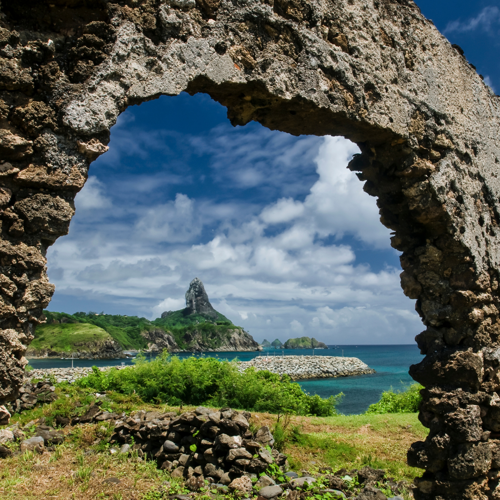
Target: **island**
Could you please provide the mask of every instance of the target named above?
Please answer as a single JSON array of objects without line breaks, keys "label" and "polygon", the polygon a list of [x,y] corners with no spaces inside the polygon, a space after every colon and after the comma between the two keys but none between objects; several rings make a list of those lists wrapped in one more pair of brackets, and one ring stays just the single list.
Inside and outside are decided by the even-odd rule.
[{"label": "island", "polygon": [[286,341],[284,345],[284,349],[328,349],[328,347],[325,343],[318,341],[314,338],[304,337],[298,338],[293,338]]}]

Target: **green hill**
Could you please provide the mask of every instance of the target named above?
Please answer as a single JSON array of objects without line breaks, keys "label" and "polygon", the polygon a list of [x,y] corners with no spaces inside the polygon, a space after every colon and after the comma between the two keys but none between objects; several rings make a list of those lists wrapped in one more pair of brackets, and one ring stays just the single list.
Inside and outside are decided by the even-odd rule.
[{"label": "green hill", "polygon": [[[61,351],[67,352],[74,350],[84,351],[88,349],[79,345],[86,340],[80,337],[76,332],[101,332],[100,340],[115,340],[122,349],[144,349],[148,344],[140,332],[152,327],[151,321],[135,316],[124,316],[116,315],[78,312],[74,314],[44,311],[47,323],[36,328],[35,337],[30,346],[30,350],[48,349],[45,339],[58,337],[62,338],[57,344]],[[93,337],[88,336],[87,341],[93,341]],[[78,349],[74,348],[78,343]]]},{"label": "green hill", "polygon": [[[100,327],[91,324],[81,323],[70,323],[66,324],[51,324],[41,325],[37,328],[35,338],[30,345],[30,349],[35,350],[48,350],[58,352],[66,352],[69,354],[74,350],[84,351],[89,350],[89,346],[106,341],[112,340],[110,334]],[[79,346],[77,350],[75,346]]]}]

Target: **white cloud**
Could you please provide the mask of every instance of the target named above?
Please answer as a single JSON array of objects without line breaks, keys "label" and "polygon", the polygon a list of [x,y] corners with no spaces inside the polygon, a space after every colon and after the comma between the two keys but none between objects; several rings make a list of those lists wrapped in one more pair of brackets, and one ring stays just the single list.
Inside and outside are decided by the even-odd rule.
[{"label": "white cloud", "polygon": [[150,241],[163,242],[184,242],[191,241],[200,234],[202,228],[200,218],[195,212],[194,202],[187,196],[181,193],[177,193],[174,201],[149,209],[143,217],[139,219],[136,225],[140,237],[145,238]]},{"label": "white cloud", "polygon": [[268,206],[262,211],[260,217],[267,224],[278,224],[292,221],[304,213],[304,206],[301,202],[293,200],[292,198],[282,198],[275,203]]},{"label": "white cloud", "polygon": [[500,24],[500,9],[495,6],[487,6],[481,10],[481,11],[476,17],[470,18],[464,21],[459,20],[455,20],[448,23],[444,31],[445,34],[456,33],[463,33],[478,30],[487,32],[491,32],[494,25],[496,24]]},{"label": "white cloud", "polygon": [[179,310],[185,307],[185,300],[181,298],[176,297],[174,298],[168,297],[153,307],[153,314],[155,318],[160,316],[163,312]]},{"label": "white cloud", "polygon": [[496,93],[496,90],[490,77],[489,76],[485,76],[484,79],[485,84],[489,86],[492,90],[492,91]]},{"label": "white cloud", "polygon": [[76,210],[81,211],[85,211],[111,208],[112,204],[110,200],[103,194],[104,186],[96,177],[90,176],[86,182],[85,186],[77,195],[75,201]]},{"label": "white cloud", "polygon": [[311,194],[307,196],[304,204],[314,222],[315,227],[319,235],[325,237],[333,234],[339,238],[346,234],[352,234],[361,240],[379,247],[386,247],[389,240],[389,230],[381,225],[375,198],[368,196],[363,190],[363,185],[358,179],[356,175],[347,169],[347,165],[354,154],[359,152],[357,146],[347,140],[337,137],[326,137],[320,149],[316,160],[318,168],[319,179],[311,189]]},{"label": "white cloud", "polygon": [[290,322],[290,325],[291,329],[295,334],[300,335],[304,332],[304,328],[302,324],[298,321],[295,318],[294,320]]}]

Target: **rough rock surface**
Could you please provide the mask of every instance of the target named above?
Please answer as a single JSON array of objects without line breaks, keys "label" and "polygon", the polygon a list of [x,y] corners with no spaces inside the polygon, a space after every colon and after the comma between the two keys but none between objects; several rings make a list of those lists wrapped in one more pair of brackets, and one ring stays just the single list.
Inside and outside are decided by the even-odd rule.
[{"label": "rough rock surface", "polygon": [[147,351],[152,352],[161,352],[167,350],[170,352],[178,351],[179,349],[178,345],[172,335],[168,333],[163,330],[159,328],[141,332],[141,336],[147,341],[148,345]]},{"label": "rough rock surface", "polygon": [[[124,353],[122,348],[118,342],[113,339],[98,341],[93,341],[82,343],[77,343],[73,344],[74,350],[71,354],[72,357],[78,359],[118,359],[124,357]],[[65,351],[55,351],[51,349],[40,349],[36,350],[29,347],[26,352],[26,356],[30,358],[46,358],[50,357],[61,358],[67,358],[69,353]]]},{"label": "rough rock surface", "polygon": [[[46,248],[67,231],[74,212],[74,197],[87,177],[89,164],[107,150],[110,128],[124,108],[162,95],[204,92],[227,107],[232,124],[244,125],[252,120],[292,134],[343,135],[356,142],[362,151],[350,164],[370,195],[377,196],[382,223],[393,230],[392,245],[402,252],[402,289],[415,303],[426,328],[416,339],[425,359],[410,372],[426,387],[420,418],[432,431],[411,456],[426,472],[417,483],[416,498],[493,498],[500,495],[500,469],[495,461],[500,382],[499,264],[500,260],[500,143],[499,138],[500,102],[457,47],[452,46],[422,14],[411,0],[223,0],[219,1],[103,0],[21,0],[1,3],[0,30],[0,215],[1,222],[0,251],[0,402],[15,399],[23,380],[24,354],[54,290],[46,277]],[[480,440],[461,442],[445,423],[473,406],[479,406],[480,414],[463,436],[476,436],[476,425],[483,429]],[[483,463],[468,467],[472,455]],[[466,473],[459,480],[454,474],[458,467]]]},{"label": "rough rock surface", "polygon": [[188,290],[185,295],[186,303],[185,311],[187,315],[196,314],[201,314],[217,319],[217,313],[209,301],[209,299],[202,282],[198,278],[194,278],[191,282]]},{"label": "rough rock surface", "polygon": [[[162,352],[165,348],[170,352],[205,352],[210,351],[214,352],[237,351],[254,351],[258,350],[259,346],[252,336],[240,328],[234,327],[223,334],[215,331],[212,338],[207,338],[203,331],[194,327],[190,330],[186,331],[183,338],[184,342],[187,346],[186,349],[181,349],[173,337],[172,334],[159,328],[140,333],[148,342],[147,352]],[[221,345],[218,347],[213,347],[214,340]]]},{"label": "rough rock surface", "polygon": [[297,380],[319,378],[329,378],[350,376],[376,373],[373,369],[357,358],[325,356],[259,356],[250,361],[240,363],[240,370],[244,370],[250,367],[254,367],[257,371],[262,370],[267,370],[273,373],[289,375],[293,380]]}]

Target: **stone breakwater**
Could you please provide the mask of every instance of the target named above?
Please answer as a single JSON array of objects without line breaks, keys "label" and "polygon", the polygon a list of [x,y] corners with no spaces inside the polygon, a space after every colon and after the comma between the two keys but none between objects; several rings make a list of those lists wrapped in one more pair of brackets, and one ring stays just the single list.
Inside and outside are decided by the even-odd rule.
[{"label": "stone breakwater", "polygon": [[[25,373],[25,381],[31,382],[33,380],[47,380],[53,377],[56,383],[60,383],[66,381],[71,383],[78,379],[86,376],[92,372],[92,367],[76,367],[74,368],[61,368],[39,369],[34,369]],[[109,366],[107,367],[99,367],[100,372],[113,368],[122,369],[126,366]]]},{"label": "stone breakwater", "polygon": [[257,370],[267,370],[273,373],[280,374],[287,374],[294,380],[342,377],[375,373],[375,371],[359,359],[350,357],[312,356],[283,356],[277,357],[271,356],[267,357],[263,356],[259,356],[250,361],[240,363],[240,370],[243,371],[250,367],[254,367]]}]

